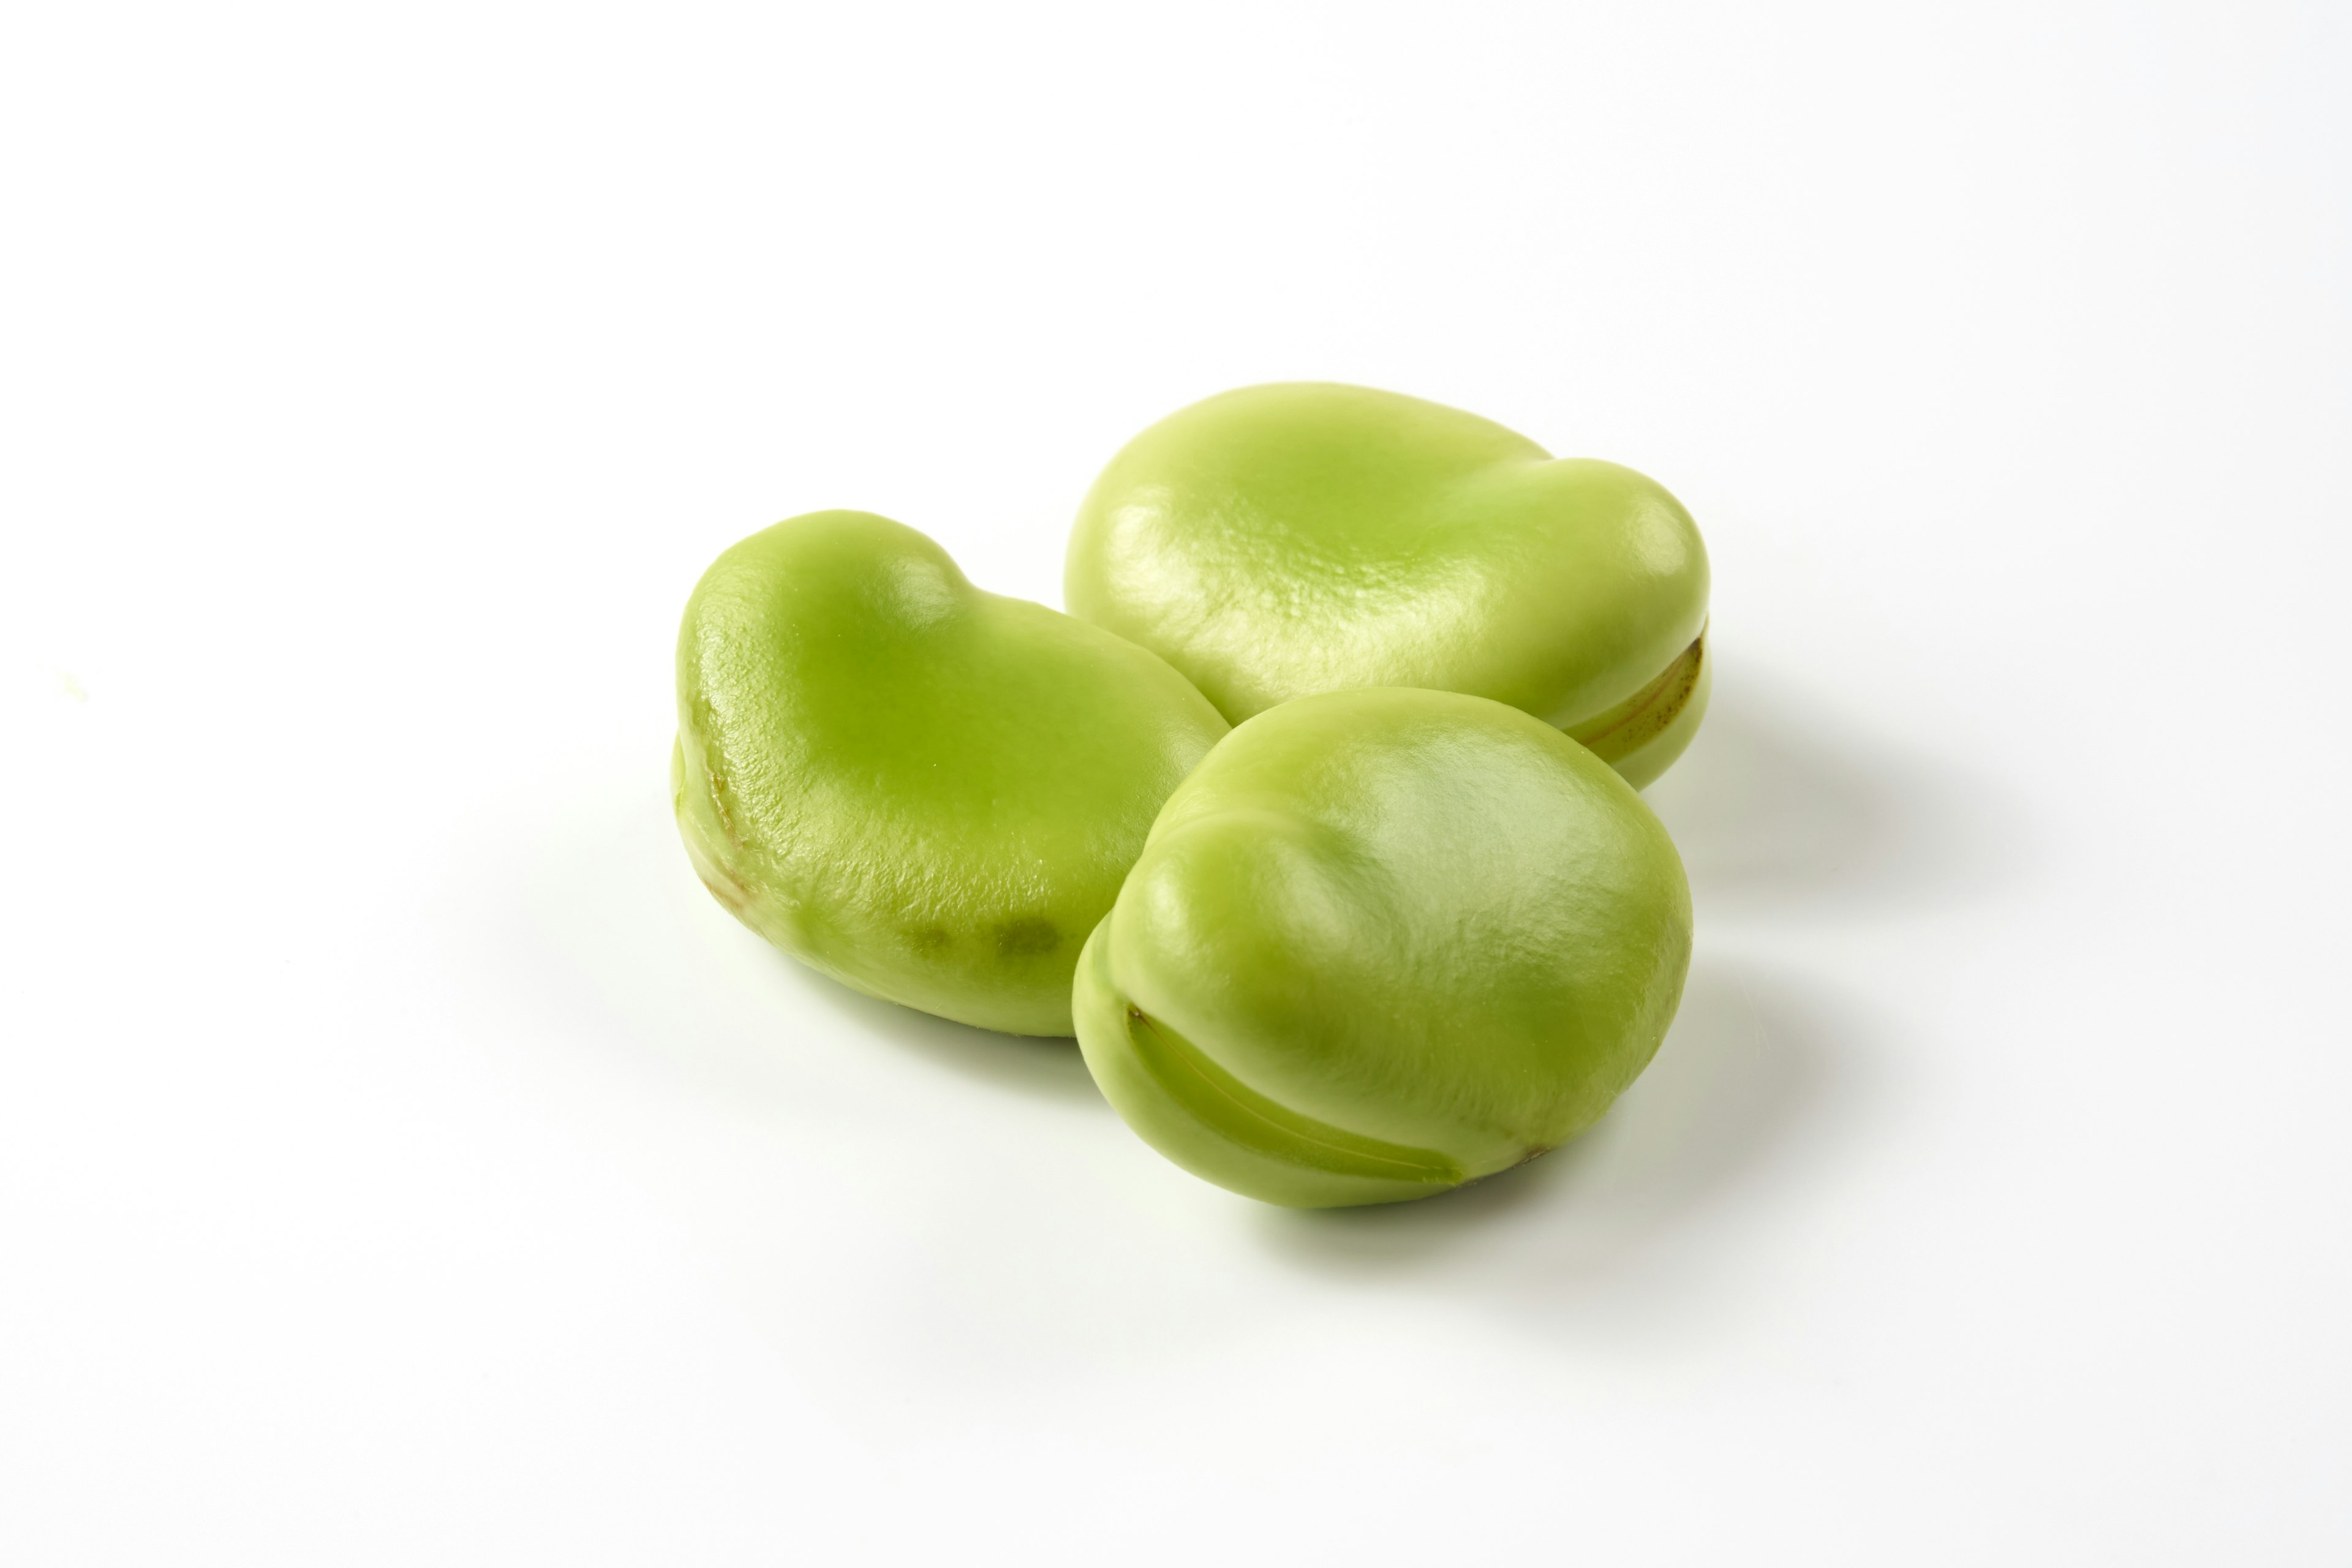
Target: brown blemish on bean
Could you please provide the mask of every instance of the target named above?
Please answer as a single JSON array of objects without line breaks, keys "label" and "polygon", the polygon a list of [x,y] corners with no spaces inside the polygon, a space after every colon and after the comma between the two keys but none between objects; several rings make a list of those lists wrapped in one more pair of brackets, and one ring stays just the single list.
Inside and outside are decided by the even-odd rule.
[{"label": "brown blemish on bean", "polygon": [[1030,957],[1053,951],[1061,942],[1060,931],[1051,921],[1042,917],[1029,916],[1006,921],[996,928],[993,938],[1000,957],[1012,958]]},{"label": "brown blemish on bean", "polygon": [[1685,708],[1697,687],[1705,658],[1705,631],[1654,680],[1623,705],[1623,710],[1601,728],[1586,733],[1571,728],[1570,736],[1608,762],[1628,755],[1666,730]]}]

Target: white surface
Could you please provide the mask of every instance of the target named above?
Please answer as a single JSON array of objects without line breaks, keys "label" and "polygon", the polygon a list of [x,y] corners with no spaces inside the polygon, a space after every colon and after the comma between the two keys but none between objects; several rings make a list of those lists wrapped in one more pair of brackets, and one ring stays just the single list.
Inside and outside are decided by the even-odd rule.
[{"label": "white surface", "polygon": [[[2352,413],[2347,36],[2342,7],[1643,8],[1615,16],[1521,8],[1160,8],[19,7],[0,34],[0,356],[5,1042],[0,1048],[0,1559],[12,1563],[2337,1563],[2352,1559],[2352,1212],[2341,606]],[[771,955],[698,890],[665,816],[670,637],[696,574],[740,533],[821,505],[877,509],[935,533],[983,584],[1055,601],[1066,523],[1100,461],[1150,418],[1229,384],[1306,375],[1407,389],[1661,477],[1702,520],[1717,563],[1717,711],[1654,800],[1686,849],[1702,929],[1687,1003],[1655,1068],[1586,1143],[1506,1181],[1406,1209],[1308,1216],[1256,1208],[1164,1165],[1107,1112],[1068,1047],[983,1036],[853,997]]]}]

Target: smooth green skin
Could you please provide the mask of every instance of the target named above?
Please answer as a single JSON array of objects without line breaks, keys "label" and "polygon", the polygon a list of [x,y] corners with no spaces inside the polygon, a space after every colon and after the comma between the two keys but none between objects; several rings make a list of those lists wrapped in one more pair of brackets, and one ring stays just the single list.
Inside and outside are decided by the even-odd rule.
[{"label": "smooth green skin", "polygon": [[1537,1157],[1590,1126],[1650,1060],[1675,1015],[1689,960],[1692,910],[1683,868],[1666,832],[1629,784],[1588,751],[1525,712],[1484,699],[1427,690],[1366,689],[1301,699],[1243,722],[1169,798],[1110,915],[1088,940],[1074,1002],[1078,1040],[1095,1080],[1129,1124],[1166,1156],[1207,1180],[1268,1203],[1304,1207],[1385,1203],[1430,1195]]},{"label": "smooth green skin", "polygon": [[1586,742],[1638,787],[1660,774],[1687,743],[1704,712],[1709,670],[1697,647],[1706,624],[1709,581],[1705,547],[1688,513],[1664,488],[1631,469],[1592,459],[1554,459],[1533,441],[1476,416],[1396,394],[1328,384],[1280,384],[1233,391],[1182,409],[1138,436],[1111,461],[1083,502],[1066,555],[1064,600],[1072,613],[1160,653],[1235,722],[1297,696],[1370,685],[1415,686],[1485,696],[1520,708]]},{"label": "smooth green skin", "polygon": [[1229,727],[1200,693],[1156,655],[1045,606],[976,590],[940,547],[916,531],[870,513],[827,510],[784,521],[727,550],[697,584],[685,614],[677,651],[678,740],[673,762],[673,802],[688,852],[706,886],[742,921],[783,951],[862,992],[961,1022],[1022,1035],[1070,1035],[1072,974],[1085,938],[1109,909],[1161,803]]}]

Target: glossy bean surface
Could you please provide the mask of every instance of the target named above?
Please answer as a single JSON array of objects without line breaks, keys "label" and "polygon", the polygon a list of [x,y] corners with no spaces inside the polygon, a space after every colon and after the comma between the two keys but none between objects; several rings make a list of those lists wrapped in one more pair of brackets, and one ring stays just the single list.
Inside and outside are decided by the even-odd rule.
[{"label": "glossy bean surface", "polygon": [[1650,1061],[1675,1013],[1691,949],[1689,891],[1675,846],[1632,787],[1592,754],[1530,715],[1484,699],[1426,690],[1370,689],[1299,699],[1236,727],[1169,799],[1112,911],[1090,938],[1076,977],[1076,1023],[1088,1067],[1114,1107],[1148,1142],[1199,1176],[1267,1202],[1306,1207],[1424,1197],[1538,1156],[1588,1127]]},{"label": "glossy bean surface", "polygon": [[1086,937],[1108,909],[1161,803],[1228,727],[1202,695],[1156,655],[1048,607],[977,590],[935,542],[875,514],[831,510],[782,521],[726,551],[694,589],[678,638],[674,805],[688,853],[707,887],[740,919],[786,952],[866,993],[960,1021],[1023,1035],[1068,1035],[1073,967]]},{"label": "glossy bean surface", "polygon": [[1658,483],[1627,468],[1590,458],[1557,459],[1530,439],[1473,414],[1392,393],[1330,384],[1280,384],[1233,391],[1182,409],[1136,437],[1106,468],[1083,502],[1066,556],[1065,600],[1071,612],[1154,650],[1190,678],[1233,722],[1299,696],[1366,685],[1414,686],[1485,696],[1519,708],[1576,736],[1638,787],[1660,774],[1685,747],[1704,714],[1711,672],[1704,643],[1709,584],[1706,553],[1691,515]]}]

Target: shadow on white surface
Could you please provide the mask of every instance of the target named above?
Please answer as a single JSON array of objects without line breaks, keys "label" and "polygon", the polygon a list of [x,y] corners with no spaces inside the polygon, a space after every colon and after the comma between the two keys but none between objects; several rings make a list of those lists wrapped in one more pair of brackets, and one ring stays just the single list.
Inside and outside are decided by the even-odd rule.
[{"label": "shadow on white surface", "polygon": [[1102,1100],[1073,1038],[1011,1036],[961,1024],[866,995],[778,952],[772,956],[784,981],[824,1012],[933,1066],[1003,1090],[1030,1093],[1055,1100],[1102,1105]]},{"label": "shadow on white surface", "polygon": [[583,802],[571,821],[557,822],[519,874],[524,880],[523,931],[616,1017],[628,1020],[625,1049],[708,1092],[747,1105],[804,1100],[811,1033],[877,1042],[919,1058],[925,1069],[942,1069],[1006,1092],[1099,1106],[1100,1099],[1072,1040],[1014,1036],[972,1027],[866,995],[776,951],[721,910],[693,876],[655,780]]},{"label": "shadow on white surface", "polygon": [[1592,1131],[1544,1160],[1442,1197],[1393,1206],[1323,1211],[1261,1210],[1258,1231],[1268,1251],[1302,1269],[1345,1279],[1406,1280],[1439,1278],[1513,1297],[1522,1307],[1557,1306],[1563,1292],[1614,1280],[1648,1247],[1727,1219],[1783,1177],[1836,1152],[1876,1076],[1864,1032],[1846,1008],[1773,977],[1755,964],[1704,956],[1696,963],[1676,1023],[1650,1068]]},{"label": "shadow on white surface", "polygon": [[2005,805],[1996,786],[1951,763],[1901,754],[1839,725],[1820,705],[1751,672],[1725,675],[1692,748],[1645,795],[1681,848],[1703,927],[1712,914],[1773,917],[1935,909],[1974,897],[2017,872],[2032,841],[2019,813]]}]

